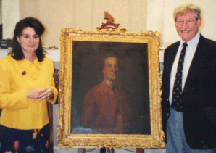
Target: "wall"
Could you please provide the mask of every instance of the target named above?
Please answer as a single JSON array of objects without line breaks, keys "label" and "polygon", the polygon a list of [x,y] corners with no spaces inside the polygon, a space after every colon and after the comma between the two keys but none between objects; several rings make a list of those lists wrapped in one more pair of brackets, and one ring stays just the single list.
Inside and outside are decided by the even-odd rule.
[{"label": "wall", "polygon": [[20,19],[20,15],[19,11],[20,9],[19,0],[2,0],[2,15],[3,31],[3,39],[12,38],[14,27],[18,20],[19,21]]},{"label": "wall", "polygon": [[20,10],[20,19],[22,19],[28,16],[36,16],[36,0],[19,0]]},{"label": "wall", "polygon": [[[125,28],[131,32],[138,32],[146,30],[147,5],[147,1],[139,0],[76,0],[46,0],[46,2],[43,0],[4,0],[4,6],[14,4],[10,10],[8,6],[5,10],[6,10],[5,14],[9,14],[10,11],[19,5],[20,10],[19,14],[13,10],[11,14],[18,14],[19,18],[10,19],[15,22],[27,16],[33,16],[39,18],[45,26],[47,30],[43,36],[44,37],[43,42],[44,46],[60,46],[59,38],[61,29],[64,28],[80,28],[84,30],[96,30],[96,27],[100,27],[102,22],[106,22],[104,19],[104,11],[108,10],[110,14],[114,17],[117,23],[120,23],[121,28]],[[11,25],[7,31],[8,32],[7,37],[10,38],[12,37],[11,32],[16,24],[7,22],[5,23]],[[6,30],[4,32],[6,35]]]},{"label": "wall", "polygon": [[210,0],[170,0],[99,0],[46,0],[46,2],[43,0],[2,0],[2,22],[4,23],[3,32],[3,38],[12,38],[12,32],[17,21],[27,16],[34,16],[39,18],[45,26],[47,30],[43,36],[43,42],[44,46],[60,46],[59,36],[62,28],[80,28],[86,30],[94,30],[101,25],[101,22],[106,22],[103,18],[103,12],[108,10],[115,19],[115,23],[120,23],[121,27],[125,28],[130,32],[138,32],[148,30],[157,31],[161,33],[161,46],[165,47],[175,41],[180,40],[176,32],[172,15],[174,8],[179,5],[185,3],[196,3],[203,9],[202,18],[203,16],[201,31],[203,35],[211,39],[216,40],[215,30],[216,26],[215,21],[216,23],[215,13],[216,1]]}]

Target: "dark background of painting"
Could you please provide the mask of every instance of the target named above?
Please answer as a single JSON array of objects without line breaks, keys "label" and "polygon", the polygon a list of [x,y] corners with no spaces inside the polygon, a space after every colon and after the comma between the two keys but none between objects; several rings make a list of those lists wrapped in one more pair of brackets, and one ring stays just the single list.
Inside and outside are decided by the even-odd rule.
[{"label": "dark background of painting", "polygon": [[[119,75],[120,73],[119,81],[121,85],[122,90],[128,97],[128,99],[132,105],[133,109],[132,115],[133,117],[133,124],[131,124],[133,131],[129,134],[141,134],[150,135],[151,133],[150,119],[149,96],[149,77],[148,58],[147,43],[135,43],[113,42],[106,42],[84,41],[73,41],[72,48],[72,105],[71,109],[72,113],[71,124],[71,133],[74,133],[73,129],[77,127],[82,127],[82,123],[80,121],[81,112],[82,108],[83,98],[88,90],[97,85],[103,81],[103,59],[109,54],[115,54],[118,60],[119,68]],[[81,133],[86,133],[82,131]]]}]

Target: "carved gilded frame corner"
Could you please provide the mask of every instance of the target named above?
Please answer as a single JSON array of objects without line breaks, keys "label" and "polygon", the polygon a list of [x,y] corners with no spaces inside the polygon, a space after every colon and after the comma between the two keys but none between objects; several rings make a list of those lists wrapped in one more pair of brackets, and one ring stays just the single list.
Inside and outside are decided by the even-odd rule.
[{"label": "carved gilded frame corner", "polygon": [[[59,148],[99,148],[103,147],[116,148],[164,148],[165,146],[164,137],[164,133],[162,130],[162,126],[161,95],[161,80],[159,70],[159,45],[160,41],[158,32],[147,31],[138,33],[133,33],[118,31],[119,30],[111,31],[104,30],[92,31],[86,31],[79,29],[74,29],[66,28],[62,29],[60,38],[61,44],[60,52],[59,91],[58,119],[57,134],[57,144]],[[148,55],[149,79],[149,103],[150,113],[151,135],[133,134],[75,134],[71,133],[71,118],[72,84],[72,54],[73,50],[72,45],[73,41],[80,41],[111,42],[134,43],[147,43]]]}]

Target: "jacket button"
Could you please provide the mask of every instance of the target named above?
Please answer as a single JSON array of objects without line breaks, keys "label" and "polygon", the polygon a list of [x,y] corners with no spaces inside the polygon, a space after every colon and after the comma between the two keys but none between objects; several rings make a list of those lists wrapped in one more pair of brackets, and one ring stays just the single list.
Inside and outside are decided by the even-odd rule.
[{"label": "jacket button", "polygon": [[169,101],[169,99],[166,100]]},{"label": "jacket button", "polygon": [[169,116],[169,113],[167,113],[167,116]]}]

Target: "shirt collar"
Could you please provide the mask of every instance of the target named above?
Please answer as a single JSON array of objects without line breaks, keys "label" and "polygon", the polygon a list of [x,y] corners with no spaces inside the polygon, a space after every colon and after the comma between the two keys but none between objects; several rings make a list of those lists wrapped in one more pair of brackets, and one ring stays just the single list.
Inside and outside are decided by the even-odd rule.
[{"label": "shirt collar", "polygon": [[33,64],[37,66],[39,68],[41,68],[41,65],[39,61],[38,63],[38,59],[37,56],[33,62],[31,62],[27,59],[24,59],[20,61],[22,67],[27,69]]},{"label": "shirt collar", "polygon": [[101,84],[102,85],[104,89],[108,90],[112,90],[112,88],[108,86],[105,82],[106,81],[102,81]]},{"label": "shirt collar", "polygon": [[[188,46],[188,47],[192,47],[192,48],[196,47],[199,41],[200,33],[198,32],[195,37],[191,40],[187,42]],[[181,48],[183,45],[183,43],[185,43],[185,41],[183,41],[181,38],[180,43]]]}]

